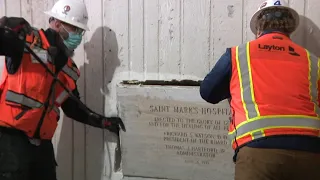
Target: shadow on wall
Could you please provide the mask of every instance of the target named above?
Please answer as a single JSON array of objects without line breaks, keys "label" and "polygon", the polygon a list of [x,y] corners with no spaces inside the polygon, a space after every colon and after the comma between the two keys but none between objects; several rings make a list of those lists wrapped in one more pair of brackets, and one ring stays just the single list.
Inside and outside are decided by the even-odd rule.
[{"label": "shadow on wall", "polygon": [[318,56],[320,56],[320,50],[319,52],[320,46],[320,30],[318,26],[310,19],[307,17],[300,15],[300,24],[298,28],[294,33],[292,36],[293,41],[305,48],[309,50],[311,52]]},{"label": "shadow on wall", "polygon": [[[107,85],[112,81],[116,68],[121,65],[118,56],[118,45],[115,32],[107,27],[99,27],[94,32],[89,42],[84,43],[84,47],[88,61],[83,66],[79,66],[82,78],[85,78],[85,81],[93,80],[95,85],[90,87],[86,86],[86,94],[80,94],[80,98],[85,96],[87,101],[89,101],[92,94],[97,100],[97,95],[101,95],[101,102],[100,100],[95,104],[95,108],[89,106],[89,109],[100,110],[96,112],[103,114],[104,110],[104,95],[110,92]],[[66,121],[73,121],[64,115],[61,127],[60,138],[57,151],[57,163],[66,161],[65,159],[83,158],[88,160],[78,161],[79,162],[88,162],[84,164],[84,168],[89,166],[89,172],[84,169],[82,174],[87,176],[82,178],[83,180],[87,178],[90,179],[95,179],[99,180],[103,175],[104,170],[105,168],[111,179],[112,169],[112,164],[110,156],[109,147],[105,147],[104,148],[105,143],[108,146],[108,143],[100,141],[103,135],[102,130],[98,129],[98,128],[91,130],[95,132],[90,133],[90,137],[85,135],[79,134],[80,135],[69,133],[73,127],[70,127],[70,123]],[[84,142],[90,143],[90,145],[84,144],[83,148],[87,149],[85,156],[76,156],[75,154],[73,158],[69,157],[71,153],[64,153],[67,151],[78,151],[75,149],[71,150],[72,146],[70,143],[76,144],[72,138],[67,136],[80,136],[85,138]],[[74,173],[72,172],[66,172],[65,168],[69,171],[71,168],[69,163],[65,164],[61,163],[59,165],[59,170],[64,171],[64,173]],[[101,72],[104,77],[100,78],[96,76],[94,71]],[[116,142],[115,138],[103,139],[108,142]],[[103,82],[99,81],[99,79],[103,79]],[[104,165],[109,165],[109,167],[104,167]],[[107,153],[105,158],[105,154],[106,150],[108,154]],[[93,104],[91,99],[90,104]],[[102,42],[104,46],[101,46]],[[103,94],[101,91],[103,88]],[[79,173],[79,170],[75,171]],[[110,137],[111,135],[106,136]],[[110,162],[103,162],[108,161]]]}]

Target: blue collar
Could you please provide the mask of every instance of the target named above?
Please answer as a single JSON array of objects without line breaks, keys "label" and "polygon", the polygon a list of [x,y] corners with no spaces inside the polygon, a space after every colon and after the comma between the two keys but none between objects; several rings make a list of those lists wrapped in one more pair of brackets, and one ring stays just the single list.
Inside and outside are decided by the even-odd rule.
[{"label": "blue collar", "polygon": [[282,32],[274,30],[267,30],[263,32],[259,37],[259,38],[263,36],[264,35],[272,33],[279,33],[284,35],[290,38],[289,35],[286,34]]}]

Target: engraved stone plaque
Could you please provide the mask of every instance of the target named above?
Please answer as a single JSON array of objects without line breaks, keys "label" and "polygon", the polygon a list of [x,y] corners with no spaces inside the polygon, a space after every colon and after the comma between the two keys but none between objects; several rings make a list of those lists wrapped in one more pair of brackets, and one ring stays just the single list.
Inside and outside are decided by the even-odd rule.
[{"label": "engraved stone plaque", "polygon": [[210,104],[204,101],[200,96],[198,87],[145,86],[120,86],[117,90],[117,94],[120,115],[123,119],[128,132],[121,133],[121,140],[123,168],[124,176],[134,176],[186,180],[232,180],[234,177],[234,164],[232,161],[233,151],[227,137],[229,124],[231,113],[228,102],[224,101],[216,105]]}]

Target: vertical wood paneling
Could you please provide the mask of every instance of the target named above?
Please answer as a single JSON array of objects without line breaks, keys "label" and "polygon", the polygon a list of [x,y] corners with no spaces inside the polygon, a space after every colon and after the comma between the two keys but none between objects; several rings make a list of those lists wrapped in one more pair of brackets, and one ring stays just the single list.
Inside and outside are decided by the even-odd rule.
[{"label": "vertical wood paneling", "polygon": [[[6,15],[6,0],[0,0],[0,17],[2,17]],[[4,57],[2,56],[0,56],[0,81],[1,81],[3,69],[4,67]]]},{"label": "vertical wood paneling", "polygon": [[214,8],[212,12],[213,26],[213,31],[212,36],[214,39],[212,44],[213,48],[213,54],[214,64],[220,58],[222,54],[226,52],[226,48],[230,48],[230,47],[238,45],[242,43],[242,27],[243,23],[242,18],[242,0],[224,1],[226,0],[213,0]]},{"label": "vertical wood paneling", "polygon": [[183,7],[183,26],[181,27],[183,30],[181,46],[182,50],[181,66],[181,70],[182,78],[187,79],[201,79],[206,73],[209,65],[209,61],[210,55],[209,56],[210,44],[209,32],[210,26],[210,0],[201,0],[203,1],[195,0],[184,0]]},{"label": "vertical wood paneling", "polygon": [[5,0],[6,4],[5,3],[6,7],[5,5],[6,9],[6,12],[7,16],[21,16],[21,4],[20,0]]},{"label": "vertical wood paneling", "polygon": [[[85,79],[86,103],[89,108],[98,113],[103,114],[104,100],[103,95],[100,90],[103,89],[104,76],[103,69],[103,54],[104,56],[103,48],[103,24],[101,15],[103,14],[102,9],[102,0],[97,0],[93,4],[91,0],[85,0],[87,7],[90,21],[88,22],[90,30],[86,34],[86,44],[85,48],[86,60],[84,68],[85,74]],[[104,150],[103,145],[103,130],[89,126],[86,126],[86,179],[101,179],[103,168]]]},{"label": "vertical wood paneling", "polygon": [[129,38],[129,49],[130,71],[130,80],[131,78],[141,80],[145,79],[144,78],[144,73],[140,73],[145,71],[144,70],[144,65],[145,67],[144,60],[144,47],[145,49],[144,42],[144,0],[129,0],[129,30],[130,34]]},{"label": "vertical wood paneling", "polygon": [[160,79],[171,79],[180,78],[180,66],[181,64],[180,47],[179,45],[181,40],[180,27],[180,16],[181,12],[180,5],[180,1],[164,0],[159,1],[160,9],[159,35],[159,73]]},{"label": "vertical wood paneling", "polygon": [[[116,78],[117,79],[130,79],[129,72],[131,58],[130,60],[129,55],[129,50],[128,52],[130,39],[129,37],[130,33],[128,29],[129,23],[129,13],[128,15],[129,10],[128,3],[129,5],[129,0],[121,0],[117,1],[103,0],[104,2],[104,12],[103,17],[104,25],[108,28],[109,28],[114,32],[116,33],[117,42],[119,46],[118,51],[118,57],[120,61],[121,65],[118,70],[119,74]],[[105,68],[107,68],[108,64],[105,64]]]},{"label": "vertical wood paneling", "polygon": [[21,3],[21,16],[24,18],[33,26],[32,15],[32,1],[30,0],[23,0],[25,1],[20,1]]},{"label": "vertical wood paneling", "polygon": [[[297,30],[293,33],[291,37],[292,37],[293,41],[294,41],[299,44],[303,46],[305,46],[306,34],[305,35],[306,30],[305,25],[306,25],[306,21],[304,17],[302,15],[300,18],[300,24]],[[305,5],[306,1],[304,0],[289,0],[289,5],[290,7],[295,9],[299,14],[303,15],[305,12]]]},{"label": "vertical wood paneling", "polygon": [[[86,165],[85,159],[86,155],[85,142],[86,137],[85,130],[85,125],[76,121],[73,121],[73,125],[72,132],[73,140],[71,144],[72,146],[71,151],[73,152],[72,157],[72,168],[73,180],[85,180],[86,176]],[[85,83],[86,85],[85,79],[86,79],[84,67],[85,58],[84,45],[84,39],[77,49],[73,58],[73,59],[77,65],[80,70],[80,78],[77,82],[78,88],[82,102],[86,102]],[[71,121],[73,120],[69,119],[67,120]]]},{"label": "vertical wood paneling", "polygon": [[[85,125],[76,121],[72,120],[68,118],[69,121],[73,123],[71,125],[72,133],[72,137],[73,137],[70,150],[71,150],[72,154],[72,173],[71,171],[72,176],[72,180],[86,180],[86,148],[85,139],[86,141]],[[78,48],[76,49],[74,58],[73,59],[77,65],[80,70],[80,77],[77,83],[81,101],[85,103],[86,101],[86,93],[85,86],[86,82],[85,65],[85,54],[84,45],[86,40],[86,36],[84,36],[82,41]],[[57,0],[51,0],[51,2],[47,4],[51,8]],[[84,0],[77,0],[79,1],[83,1],[84,3]]]},{"label": "vertical wood paneling", "polygon": [[[105,46],[105,59],[104,63],[105,81],[105,85],[104,89],[105,93],[105,107],[104,111],[106,116],[118,116],[117,108],[116,91],[115,92],[117,83],[123,79],[130,79],[129,74],[130,64],[133,59],[129,58],[130,54],[129,47],[130,38],[129,27],[129,0],[112,1],[108,0],[104,0],[103,11],[103,23],[104,27],[108,29],[105,34],[104,42]],[[113,134],[106,130],[104,132],[104,144],[105,142],[104,150],[105,154],[104,161],[104,175],[103,179],[112,179],[113,175],[115,156],[114,158],[115,150],[115,146],[116,138]]]},{"label": "vertical wood paneling", "polygon": [[246,42],[255,39],[255,35],[252,32],[250,28],[250,21],[253,14],[257,11],[260,6],[265,0],[243,0],[243,42]]},{"label": "vertical wood paneling", "polygon": [[145,29],[144,30],[144,40],[145,44],[144,48],[145,78],[148,79],[159,79],[159,25],[159,8],[160,10],[159,2],[160,0],[144,0],[144,19],[145,17],[144,25]]},{"label": "vertical wood paneling", "polygon": [[[32,23],[34,27],[40,27],[42,28],[47,27],[48,21],[48,16],[43,13],[43,11],[47,8],[47,4],[48,0],[28,0],[31,2],[32,10]],[[22,1],[24,0],[20,0]]]},{"label": "vertical wood paneling", "polygon": [[6,0],[0,0],[0,15],[1,17],[6,15],[7,10],[6,5]]},{"label": "vertical wood paneling", "polygon": [[[73,138],[72,147],[71,149],[73,153],[72,156],[72,180],[86,180],[86,129],[85,125],[76,121],[73,121],[72,128],[72,134]],[[76,49],[74,58],[73,59],[77,65],[80,70],[80,77],[77,82],[78,88],[78,90],[80,94],[80,98],[82,102],[86,103],[86,79],[85,64],[85,60],[86,56],[84,46],[86,40],[86,36],[84,36],[82,41],[78,48]],[[84,0],[80,0],[78,1],[83,1],[84,3]],[[54,2],[52,5],[53,6]]]},{"label": "vertical wood paneling", "polygon": [[303,18],[305,24],[304,25],[305,42],[305,46],[308,50],[317,55],[320,56],[320,51],[319,53],[320,45],[320,40],[319,42],[320,36],[320,32],[319,28],[320,22],[319,16],[320,18],[320,13],[319,11],[320,5],[319,1],[313,0],[306,0],[305,5],[305,14],[307,16]]}]

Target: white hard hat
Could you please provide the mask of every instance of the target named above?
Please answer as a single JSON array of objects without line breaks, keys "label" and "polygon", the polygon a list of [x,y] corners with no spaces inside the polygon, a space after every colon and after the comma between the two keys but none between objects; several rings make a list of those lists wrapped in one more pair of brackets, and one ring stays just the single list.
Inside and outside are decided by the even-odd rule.
[{"label": "white hard hat", "polygon": [[44,13],[57,19],[77,27],[88,31],[89,29],[87,25],[88,19],[88,15],[87,10],[85,5],[82,1],[72,0],[58,0],[54,5],[51,10],[52,11],[48,11],[44,12]]},{"label": "white hard hat", "polygon": [[298,27],[299,23],[299,14],[293,9],[289,7],[287,2],[284,0],[266,0],[266,1],[262,3],[256,12],[255,12],[250,21],[250,26],[251,30],[255,35],[257,32],[256,25],[258,16],[260,15],[262,11],[268,9],[276,7],[279,8],[288,9],[292,14],[295,21],[295,26],[294,30]]}]

